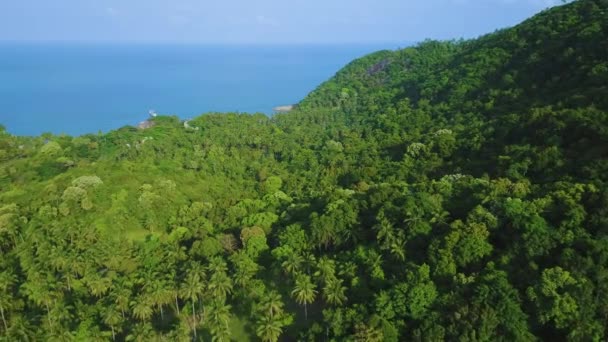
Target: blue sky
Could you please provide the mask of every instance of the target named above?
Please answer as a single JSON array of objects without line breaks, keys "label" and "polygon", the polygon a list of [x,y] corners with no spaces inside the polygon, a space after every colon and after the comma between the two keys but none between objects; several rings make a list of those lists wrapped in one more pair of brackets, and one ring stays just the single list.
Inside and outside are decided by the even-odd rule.
[{"label": "blue sky", "polygon": [[560,3],[558,0],[214,0],[0,0],[0,40],[21,41],[54,41],[173,42],[272,44],[283,43],[363,43],[414,42],[428,38],[437,39],[470,38],[515,24],[547,7]]}]

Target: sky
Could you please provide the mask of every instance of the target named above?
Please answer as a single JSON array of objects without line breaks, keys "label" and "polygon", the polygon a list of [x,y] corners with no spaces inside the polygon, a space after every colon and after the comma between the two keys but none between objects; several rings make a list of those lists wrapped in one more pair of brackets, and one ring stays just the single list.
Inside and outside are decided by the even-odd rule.
[{"label": "sky", "polygon": [[0,41],[68,41],[91,42],[148,42],[242,44],[310,44],[415,42],[427,39],[447,39],[470,38],[515,24],[550,6],[560,4],[561,0],[213,0],[0,0]]}]

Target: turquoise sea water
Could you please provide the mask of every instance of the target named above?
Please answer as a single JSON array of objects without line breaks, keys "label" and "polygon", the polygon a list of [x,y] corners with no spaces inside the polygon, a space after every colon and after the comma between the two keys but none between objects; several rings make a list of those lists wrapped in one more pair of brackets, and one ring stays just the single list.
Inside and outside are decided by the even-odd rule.
[{"label": "turquoise sea water", "polygon": [[74,44],[29,44],[1,43],[0,48],[0,122],[11,133],[21,135],[36,135],[44,132],[76,134],[93,133],[114,129],[127,125],[134,125],[147,118],[150,108],[161,114],[173,114],[186,118],[212,111],[230,111],[271,113],[274,106],[295,103],[353,59],[383,48],[393,49],[400,46],[238,46]]}]

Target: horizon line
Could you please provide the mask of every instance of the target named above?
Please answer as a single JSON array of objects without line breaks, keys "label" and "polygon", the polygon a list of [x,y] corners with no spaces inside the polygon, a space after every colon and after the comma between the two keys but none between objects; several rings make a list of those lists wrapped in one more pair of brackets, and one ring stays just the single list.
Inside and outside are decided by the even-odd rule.
[{"label": "horizon line", "polygon": [[[425,40],[413,41],[353,41],[331,42],[307,42],[303,41],[299,42],[247,42],[227,41],[223,42],[211,41],[178,41],[156,40],[68,40],[28,40],[0,39],[0,44],[104,44],[127,45],[154,45],[158,44],[167,45],[199,45],[222,46],[301,46],[312,45],[327,46],[331,45],[344,46],[351,46],[390,45],[401,45],[410,46],[424,41]],[[440,40],[438,39],[429,39],[432,40]]]}]

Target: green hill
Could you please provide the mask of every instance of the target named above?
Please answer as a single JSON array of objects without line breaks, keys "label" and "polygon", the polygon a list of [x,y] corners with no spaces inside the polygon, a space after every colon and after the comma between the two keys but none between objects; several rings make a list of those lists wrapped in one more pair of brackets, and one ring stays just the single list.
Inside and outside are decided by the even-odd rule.
[{"label": "green hill", "polygon": [[608,337],[608,0],[582,0],[549,9],[517,26],[468,41],[426,42],[399,51],[380,51],[354,61],[300,102],[294,111],[273,116],[209,112],[185,124],[175,117],[158,116],[150,129],[126,127],[100,135],[20,137],[0,132],[0,341],[58,340],[95,341],[208,340],[409,341],[464,340],[495,341],[561,340],[602,341]]}]

